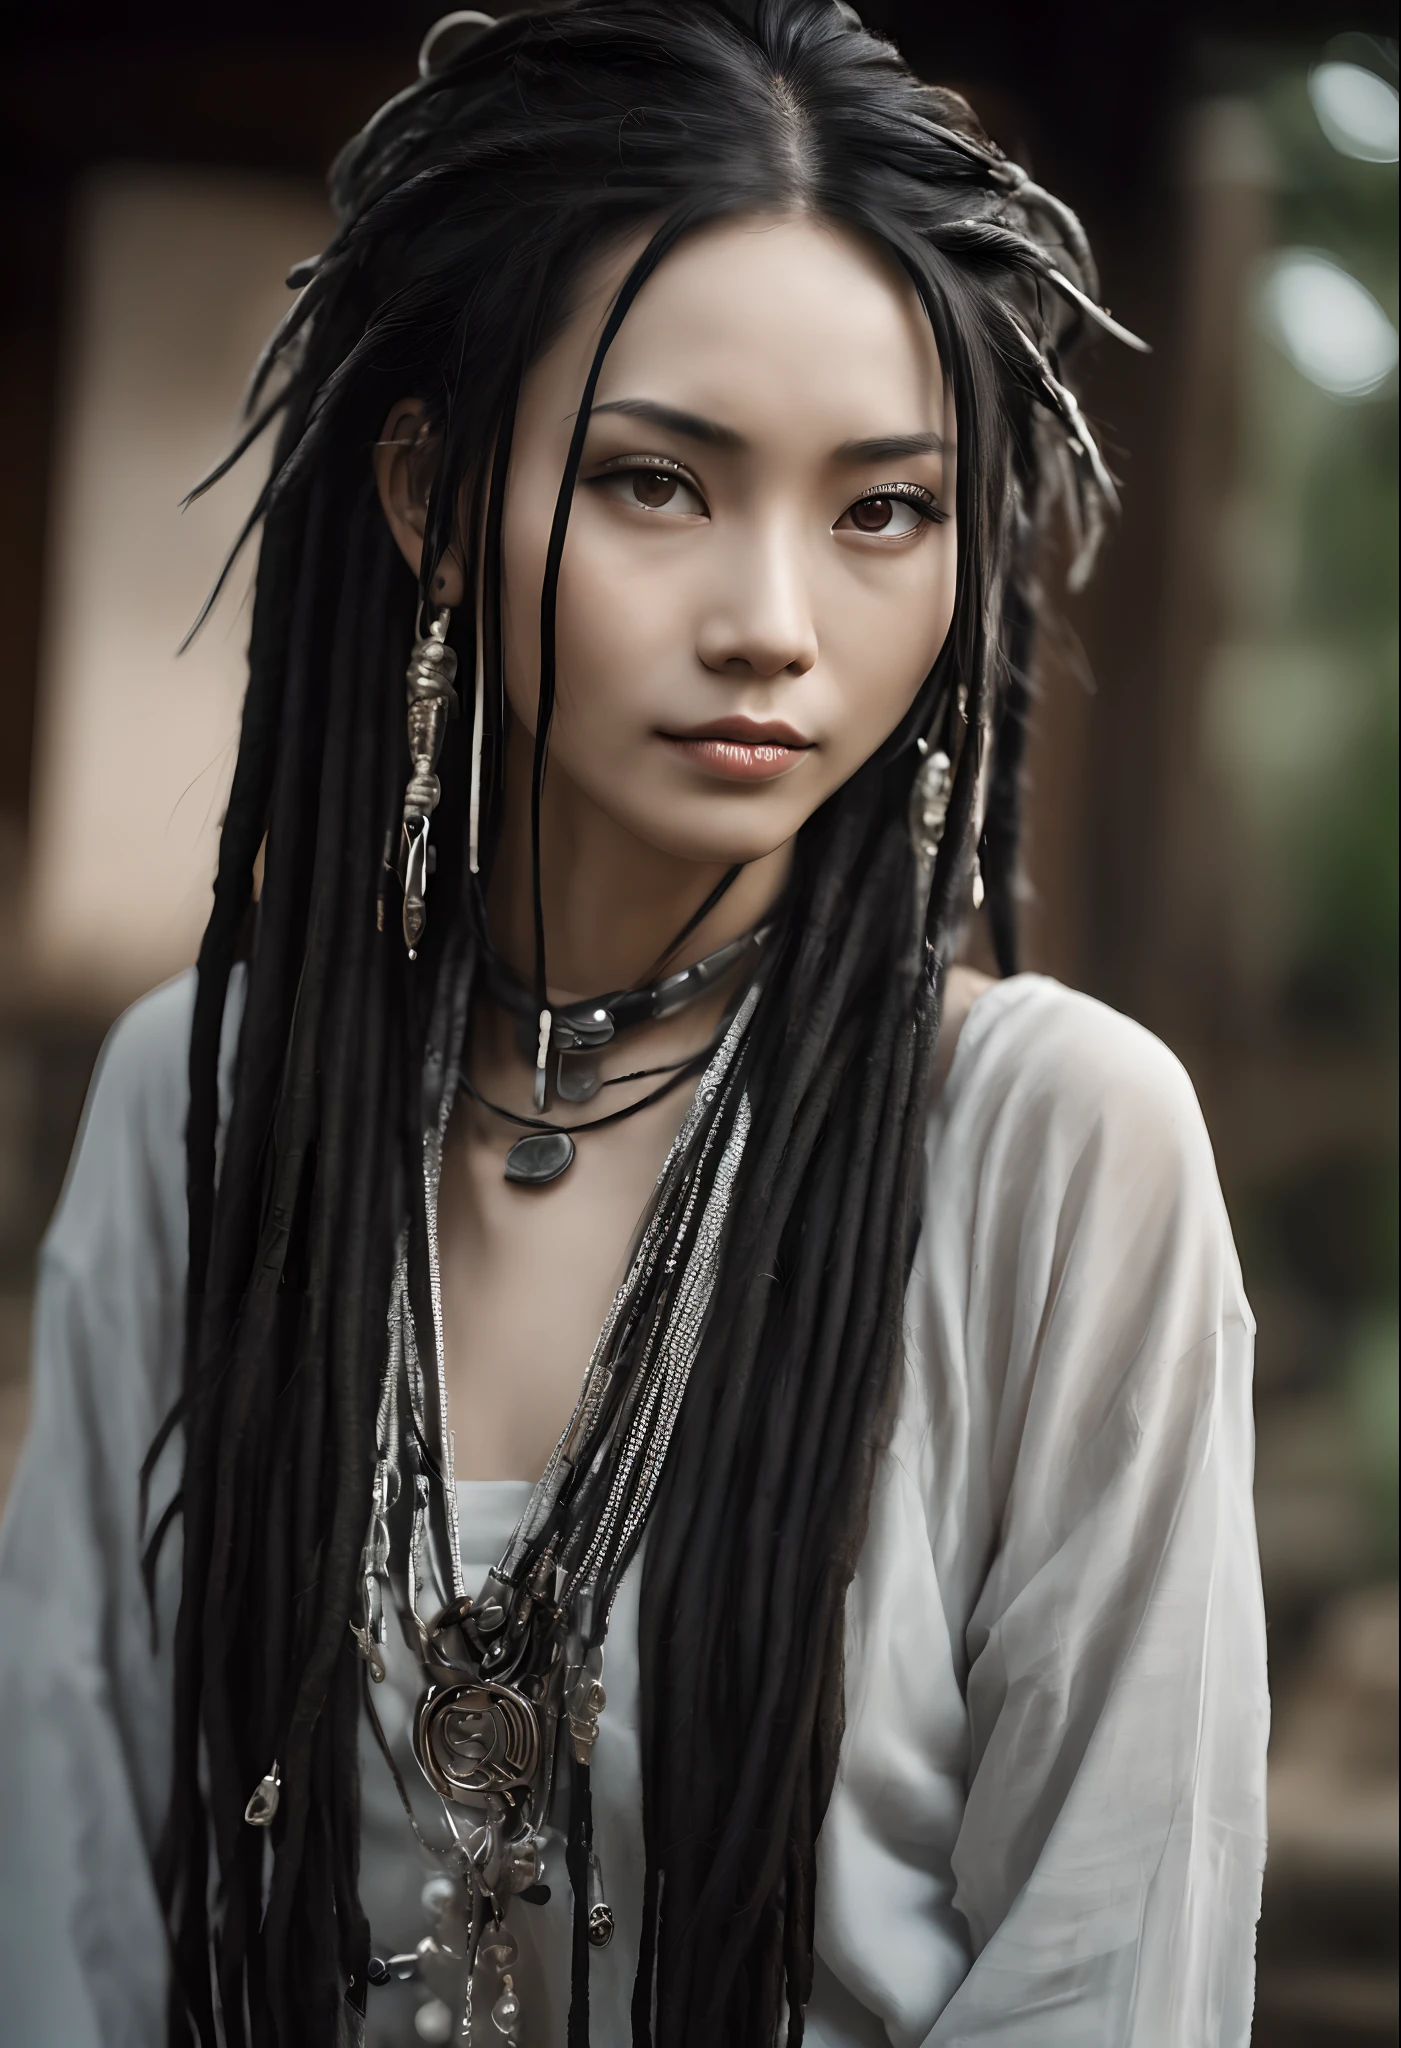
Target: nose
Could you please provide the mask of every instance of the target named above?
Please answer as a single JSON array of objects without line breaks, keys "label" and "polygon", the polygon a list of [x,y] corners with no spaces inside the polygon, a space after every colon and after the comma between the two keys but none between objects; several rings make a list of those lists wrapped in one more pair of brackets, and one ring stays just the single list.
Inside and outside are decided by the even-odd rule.
[{"label": "nose", "polygon": [[697,640],[697,652],[706,667],[718,673],[775,679],[782,675],[803,675],[816,664],[818,641],[801,538],[775,521],[757,535],[751,528],[716,566],[717,580],[711,609],[706,613]]}]

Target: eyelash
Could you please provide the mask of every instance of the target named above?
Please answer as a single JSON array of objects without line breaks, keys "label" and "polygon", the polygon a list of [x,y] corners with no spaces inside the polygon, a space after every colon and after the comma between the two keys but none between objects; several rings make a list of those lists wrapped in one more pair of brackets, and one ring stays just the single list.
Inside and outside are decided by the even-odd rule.
[{"label": "eyelash", "polygon": [[933,524],[946,523],[948,515],[933,494],[924,487],[906,483],[891,483],[866,491],[845,510],[850,511],[855,505],[883,500],[896,500],[908,503]]},{"label": "eyelash", "polygon": [[[948,515],[931,492],[924,487],[908,483],[893,483],[868,490],[846,507],[843,516],[858,504],[887,499],[907,502],[932,524],[946,523]],[[611,459],[590,481],[599,481],[610,475],[636,471],[673,475],[688,485],[705,502],[699,485],[685,466],[671,458],[662,456],[625,455]]]},{"label": "eyelash", "polygon": [[598,481],[607,476],[627,472],[660,473],[673,476],[684,482],[703,499],[704,495],[695,479],[685,466],[669,457],[626,455],[610,459],[589,481]]}]

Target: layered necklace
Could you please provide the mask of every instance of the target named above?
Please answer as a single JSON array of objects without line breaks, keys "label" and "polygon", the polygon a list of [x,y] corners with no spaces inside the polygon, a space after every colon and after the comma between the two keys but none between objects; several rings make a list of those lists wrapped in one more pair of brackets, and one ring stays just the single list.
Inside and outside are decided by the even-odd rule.
[{"label": "layered necklace", "polygon": [[[476,1093],[462,1068],[473,982],[515,1017],[523,1052],[548,1073],[544,1100],[587,1101],[610,1084],[588,1062],[630,1028],[680,1011],[759,951],[764,933],[754,931],[664,978],[553,1011],[544,1046],[528,1043],[531,996],[497,959],[463,944],[444,961],[426,1055],[424,1175],[431,1356],[412,1308],[408,1232],[399,1244],[377,1421],[373,1508],[361,1561],[360,1614],[351,1626],[364,1663],[367,1712],[417,1840],[439,1866],[423,1893],[430,1926],[412,1953],[372,1959],[371,1981],[418,1976],[433,1995],[414,2020],[421,2037],[464,2044],[519,2040],[523,2009],[511,1906],[546,1899],[544,1834],[567,1777],[567,1866],[575,1913],[571,1976],[574,2010],[587,2012],[589,1951],[611,1941],[614,1922],[593,1837],[588,1771],[606,1697],[602,1681],[604,1639],[616,1589],[642,1538],[710,1304],[725,1219],[751,1120],[739,1053],[759,992],[752,974],[709,1047],[677,1065],[617,1079],[663,1078],[642,1099],[573,1132],[631,1115],[698,1072],[700,1083],[661,1172],[634,1253],[591,1357],[577,1404],[505,1552],[478,1591],[467,1590],[459,1538],[452,1434],[448,1426],[436,1217],[444,1141],[458,1089]],[[375,1707],[393,1613],[422,1670],[412,1743],[422,1782],[416,1795],[403,1780]],[[508,1154],[507,1178],[534,1185],[556,1179],[575,1156],[570,1130],[484,1105],[530,1130]],[[419,1819],[425,1792],[446,1828],[437,1842]],[[669,950],[669,957],[712,905],[708,901]]]},{"label": "layered necklace", "polygon": [[576,1134],[620,1121],[640,1112],[702,1070],[723,1033],[698,1052],[668,1066],[639,1069],[604,1079],[599,1056],[629,1030],[677,1015],[714,989],[751,953],[756,955],[768,931],[760,927],[728,942],[682,970],[634,987],[550,1008],[547,1021],[528,988],[494,952],[485,954],[485,992],[513,1017],[518,1048],[536,1066],[536,1110],[548,1109],[552,1092],[568,1104],[589,1102],[603,1089],[662,1076],[660,1085],[622,1108],[571,1127],[517,1114],[488,1099],[467,1077],[463,1084],[489,1113],[528,1130],[507,1150],[504,1178],[525,1185],[545,1185],[563,1175],[576,1157]]}]

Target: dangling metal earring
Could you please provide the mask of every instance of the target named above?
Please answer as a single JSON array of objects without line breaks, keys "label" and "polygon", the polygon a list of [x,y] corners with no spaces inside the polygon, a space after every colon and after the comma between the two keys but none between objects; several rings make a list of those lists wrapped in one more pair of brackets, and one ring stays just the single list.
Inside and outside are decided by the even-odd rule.
[{"label": "dangling metal earring", "polygon": [[921,759],[912,781],[907,816],[908,827],[914,854],[914,900],[915,960],[926,962],[929,950],[927,928],[933,870],[944,831],[953,778],[949,755],[942,749],[931,749],[929,739],[920,735],[915,741]]},{"label": "dangling metal earring", "polygon": [[952,770],[949,756],[942,748],[931,751],[927,740],[922,738],[915,742],[923,759],[913,779],[908,816],[910,834],[916,857],[917,885],[922,897],[927,895],[930,876],[943,834],[952,783]]},{"label": "dangling metal earring", "polygon": [[429,849],[429,823],[442,791],[435,771],[448,719],[458,708],[453,683],[457,665],[456,653],[444,644],[451,613],[444,606],[436,611],[426,633],[414,641],[407,673],[407,735],[413,770],[405,791],[399,864],[403,893],[402,929],[410,960],[414,960],[426,923],[426,885],[436,863],[436,849]]}]

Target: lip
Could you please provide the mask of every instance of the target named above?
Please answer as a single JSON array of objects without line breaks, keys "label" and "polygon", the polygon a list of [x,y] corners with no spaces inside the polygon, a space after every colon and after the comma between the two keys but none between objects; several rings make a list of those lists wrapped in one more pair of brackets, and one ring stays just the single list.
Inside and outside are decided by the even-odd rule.
[{"label": "lip", "polygon": [[700,770],[730,781],[760,781],[773,779],[791,771],[813,744],[794,728],[781,721],[758,721],[730,717],[684,732],[661,735]]}]

